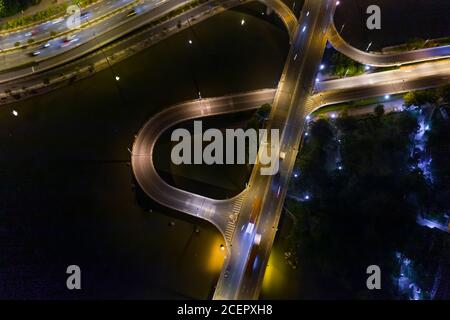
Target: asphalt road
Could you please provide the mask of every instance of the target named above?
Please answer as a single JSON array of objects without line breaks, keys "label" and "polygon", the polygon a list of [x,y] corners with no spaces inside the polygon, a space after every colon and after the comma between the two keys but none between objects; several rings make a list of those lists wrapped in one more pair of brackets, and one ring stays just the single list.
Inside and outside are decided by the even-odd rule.
[{"label": "asphalt road", "polygon": [[[266,129],[278,129],[281,137],[279,149],[272,147],[271,152],[285,155],[280,161],[279,173],[275,175],[264,175],[260,173],[261,164],[257,163],[254,167],[249,183],[249,190],[246,196],[239,217],[230,255],[226,261],[214,295],[214,299],[257,299],[261,288],[262,281],[277,230],[278,224],[292,171],[300,144],[304,125],[305,110],[308,98],[312,91],[326,43],[326,32],[331,22],[335,7],[335,0],[309,0],[304,3],[298,26],[274,100],[270,117]],[[261,199],[261,211],[253,231],[248,235],[246,229],[255,199]],[[258,244],[254,241],[258,234],[261,237]],[[255,250],[254,254],[250,257],[251,250]],[[266,145],[259,149],[270,147]]]},{"label": "asphalt road", "polygon": [[170,186],[159,176],[154,166],[152,156],[155,145],[162,133],[171,127],[180,122],[201,117],[231,113],[254,109],[265,103],[273,101],[275,89],[268,89],[253,92],[222,97],[189,101],[169,108],[151,118],[138,133],[132,147],[131,162],[134,174],[141,188],[153,199],[165,206],[200,218],[208,221],[215,225],[230,245],[232,236],[228,230],[234,231],[236,217],[234,213],[236,207],[238,207],[245,193],[228,200],[219,200],[211,199]]}]

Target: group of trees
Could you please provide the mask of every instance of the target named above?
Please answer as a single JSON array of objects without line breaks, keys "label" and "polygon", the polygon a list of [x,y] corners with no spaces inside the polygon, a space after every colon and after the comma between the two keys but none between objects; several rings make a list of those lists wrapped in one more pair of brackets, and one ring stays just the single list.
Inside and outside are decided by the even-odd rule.
[{"label": "group of trees", "polygon": [[29,6],[37,4],[41,1],[39,0],[0,0],[0,18],[16,14],[17,13]]},{"label": "group of trees", "polygon": [[[418,128],[417,120],[409,113],[396,114],[383,116],[382,107],[378,107],[377,116],[363,119],[345,116],[331,122],[325,119],[318,120],[312,124],[310,135],[301,152],[296,165],[301,177],[291,182],[290,193],[310,192],[311,196],[309,200],[304,202],[288,201],[288,208],[298,217],[292,236],[292,248],[298,258],[300,268],[313,277],[325,298],[366,298],[372,296],[390,298],[396,295],[392,277],[398,270],[398,264],[395,259],[395,251],[413,255],[418,253],[417,244],[423,236],[422,231],[415,222],[417,212],[427,201],[430,191],[428,186],[420,171],[410,171],[408,164],[414,134]],[[382,291],[368,291],[365,285],[367,277],[366,267],[373,264],[379,265],[382,270]],[[330,160],[336,158],[336,150],[340,150],[342,170],[338,170],[329,166]]]}]

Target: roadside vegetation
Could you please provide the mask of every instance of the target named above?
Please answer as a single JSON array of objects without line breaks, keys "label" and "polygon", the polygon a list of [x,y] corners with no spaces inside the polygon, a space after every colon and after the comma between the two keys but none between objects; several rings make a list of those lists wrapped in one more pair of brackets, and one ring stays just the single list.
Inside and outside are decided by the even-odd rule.
[{"label": "roadside vegetation", "polygon": [[432,39],[426,40],[422,38],[412,38],[410,39],[405,43],[404,44],[392,47],[389,48],[390,51],[398,52],[402,52],[422,49],[448,45],[450,44],[450,38],[446,37],[448,38]]},{"label": "roadside vegetation", "polygon": [[361,64],[342,54],[338,52],[334,52],[330,59],[330,73],[335,76],[342,77],[349,76],[354,76],[359,75],[364,73],[364,65]]},{"label": "roadside vegetation", "polygon": [[42,1],[40,0],[0,0],[0,18],[1,18],[13,15],[20,12],[30,6],[38,4]]},{"label": "roadside vegetation", "polygon": [[[429,298],[438,264],[448,248],[449,242],[444,233],[437,233],[416,223],[417,214],[430,206],[431,189],[420,169],[411,169],[413,160],[411,154],[419,128],[417,112],[408,112],[385,114],[381,105],[376,107],[371,115],[357,118],[344,114],[334,120],[320,118],[312,123],[295,167],[286,206],[296,217],[297,222],[291,235],[291,263],[311,277],[320,290],[322,298],[411,298],[410,285],[422,288],[419,298]],[[366,268],[374,264],[380,266],[382,274],[382,290],[368,290],[366,286]],[[405,260],[410,272],[405,276]]]}]

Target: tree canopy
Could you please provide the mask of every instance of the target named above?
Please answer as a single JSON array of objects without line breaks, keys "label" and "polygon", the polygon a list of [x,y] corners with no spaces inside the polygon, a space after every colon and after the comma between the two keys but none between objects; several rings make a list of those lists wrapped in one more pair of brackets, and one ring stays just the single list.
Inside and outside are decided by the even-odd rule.
[{"label": "tree canopy", "polygon": [[[419,203],[410,199],[421,199],[428,194],[429,188],[420,172],[410,170],[408,166],[413,134],[418,129],[417,120],[411,113],[400,113],[362,119],[347,117],[331,121],[325,119],[321,119],[312,124],[311,132],[300,153],[296,166],[301,173],[299,179],[292,179],[290,191],[298,196],[307,192],[312,195],[308,201],[289,201],[289,210],[298,217],[291,239],[293,247],[301,267],[313,273],[317,286],[321,287],[324,297],[356,298],[369,295],[373,297],[389,298],[395,296],[395,288],[391,277],[383,277],[382,292],[368,292],[365,286],[367,265],[378,264],[386,275],[394,275],[398,267],[395,257],[395,252],[415,252],[416,241],[420,241],[420,229],[415,222]],[[328,163],[338,160],[338,153],[342,170],[338,170]]]}]

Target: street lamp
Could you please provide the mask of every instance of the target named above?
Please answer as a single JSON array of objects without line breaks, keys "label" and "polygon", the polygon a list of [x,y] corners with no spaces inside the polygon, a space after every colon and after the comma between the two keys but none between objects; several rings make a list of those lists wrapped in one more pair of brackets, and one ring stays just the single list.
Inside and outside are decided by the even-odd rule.
[{"label": "street lamp", "polygon": [[115,80],[118,81],[120,80],[120,77],[119,76],[115,76]]},{"label": "street lamp", "polygon": [[15,110],[13,110],[12,113],[13,116],[17,117],[18,116],[18,112]]}]

